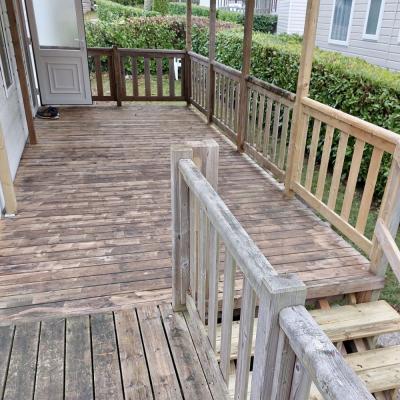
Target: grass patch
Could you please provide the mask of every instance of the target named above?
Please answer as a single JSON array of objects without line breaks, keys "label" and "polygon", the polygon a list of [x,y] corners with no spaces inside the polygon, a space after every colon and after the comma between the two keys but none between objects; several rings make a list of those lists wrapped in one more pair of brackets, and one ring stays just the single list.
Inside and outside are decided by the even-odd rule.
[{"label": "grass patch", "polygon": [[[390,267],[387,270],[385,285],[384,289],[382,290],[380,298],[387,301],[399,311],[400,311],[400,284]],[[365,230],[365,235],[371,239],[373,235],[379,211],[376,204],[373,204],[369,213]],[[361,187],[356,189],[349,219],[349,223],[354,226],[357,220],[358,212],[360,208],[362,193]],[[340,214],[343,204],[346,186],[341,182],[339,189],[335,209],[336,213]],[[323,202],[327,203],[329,195],[329,188],[331,187],[332,179],[332,174],[328,172],[326,179],[323,197]],[[315,168],[313,179],[311,192],[315,193],[317,185],[319,171],[317,167]],[[307,167],[307,162],[303,166],[301,183],[304,185]],[[400,232],[397,233],[396,242],[400,248]],[[346,239],[342,234],[333,227],[342,237]]]}]

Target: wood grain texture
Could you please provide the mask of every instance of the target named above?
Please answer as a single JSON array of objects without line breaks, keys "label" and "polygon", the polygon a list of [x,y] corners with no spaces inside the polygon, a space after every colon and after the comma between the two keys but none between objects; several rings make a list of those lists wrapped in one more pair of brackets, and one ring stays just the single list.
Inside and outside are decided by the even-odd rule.
[{"label": "wood grain texture", "polygon": [[11,320],[58,315],[79,315],[101,309],[106,310],[125,308],[147,302],[171,301],[171,277],[170,146],[190,140],[216,139],[220,147],[219,193],[232,212],[278,272],[296,272],[305,281],[310,297],[319,297],[320,293],[336,294],[382,287],[384,281],[375,279],[367,270],[368,261],[322,222],[298,200],[285,200],[278,184],[269,178],[252,162],[235,152],[222,135],[206,125],[195,112],[178,105],[134,104],[119,108],[109,105],[61,109],[60,121],[36,121],[40,145],[27,148],[23,155],[15,182],[19,214],[15,219],[0,220],[0,324],[7,324]]}]

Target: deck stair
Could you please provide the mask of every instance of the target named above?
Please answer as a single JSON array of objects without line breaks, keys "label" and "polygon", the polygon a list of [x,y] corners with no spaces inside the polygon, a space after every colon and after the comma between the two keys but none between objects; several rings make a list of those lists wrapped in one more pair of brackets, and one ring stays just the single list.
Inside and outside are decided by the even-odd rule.
[{"label": "deck stair", "polygon": [[[365,383],[369,390],[378,399],[387,399],[393,393],[386,393],[391,392],[400,387],[400,346],[392,346],[384,348],[374,348],[375,338],[382,334],[400,331],[400,314],[386,302],[382,300],[374,302],[331,307],[327,301],[321,302],[322,309],[310,310],[311,314],[323,330],[342,353],[349,364]],[[233,326],[232,333],[232,347],[231,360],[232,372],[229,384],[230,392],[234,392],[235,361],[238,353],[239,330],[240,324],[238,320]],[[323,398],[316,388],[312,386],[309,400],[319,400]],[[217,333],[217,350],[220,342],[220,329]]]}]

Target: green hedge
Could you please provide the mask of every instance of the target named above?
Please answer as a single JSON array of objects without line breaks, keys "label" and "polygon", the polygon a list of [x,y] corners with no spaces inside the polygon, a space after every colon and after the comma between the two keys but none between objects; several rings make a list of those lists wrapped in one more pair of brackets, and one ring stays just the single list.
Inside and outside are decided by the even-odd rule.
[{"label": "green hedge", "polygon": [[[400,134],[400,73],[395,73],[368,63],[363,60],[356,58],[347,57],[337,53],[317,50],[315,56],[309,96],[316,100],[380,126]],[[256,33],[253,37],[251,71],[252,75],[295,93],[299,64],[301,46],[299,37],[294,37]],[[241,68],[242,43],[243,37],[242,32],[230,31],[217,32],[216,52],[218,61],[237,69]],[[377,186],[377,195],[381,197],[389,170],[390,157],[385,156]],[[364,182],[367,174],[372,149],[367,145],[360,170],[360,183]],[[200,37],[193,50],[207,55],[207,49]],[[344,168],[344,180],[347,175],[351,161],[351,145],[349,151]],[[331,163],[335,160],[338,141],[338,135],[336,135],[332,150]],[[320,151],[323,144],[321,138]]]},{"label": "green hedge", "polygon": [[153,11],[160,13],[161,15],[165,15],[168,14],[168,9],[169,1],[167,0],[153,0]]},{"label": "green hedge", "polygon": [[[168,15],[186,15],[186,4],[184,3],[180,3],[170,2],[168,5]],[[209,8],[201,6],[196,5],[192,5],[192,15],[195,16],[204,17],[208,17],[209,15]]]},{"label": "green hedge", "polygon": [[[369,64],[363,60],[343,56],[337,53],[317,50],[315,55],[310,94],[314,99],[388,129],[400,133],[400,75]],[[185,17],[149,17],[147,18],[134,18],[125,23],[100,21],[96,23],[87,23],[88,47],[104,46],[108,47],[114,44],[120,47],[183,49],[185,44]],[[295,36],[255,33],[253,37],[251,74],[292,92],[296,91],[296,85],[301,47],[301,38]],[[241,61],[243,32],[238,29],[233,29],[236,25],[219,22],[217,31],[216,52],[218,61],[237,69],[241,69]],[[208,52],[208,18],[193,17],[193,50],[205,56]],[[386,157],[383,162],[384,166],[377,185],[378,193],[382,194],[389,168],[390,159]],[[361,167],[360,174],[361,181],[366,178],[372,149],[367,146]],[[348,171],[351,159],[351,150],[345,160],[344,179]],[[334,162],[338,140],[336,136],[333,146],[331,162]]]},{"label": "green hedge", "polygon": [[120,4],[127,6],[131,6],[136,7],[134,6],[142,5],[144,4],[144,0],[111,0],[113,1]]},{"label": "green hedge", "polygon": [[[276,31],[278,17],[275,15],[254,15],[253,30],[255,31],[267,33],[275,33]],[[239,14],[237,21],[240,24],[244,25],[244,14]]]},{"label": "green hedge", "polygon": [[122,5],[113,1],[107,0],[96,0],[97,8],[97,13],[99,20],[113,22],[119,19],[124,19],[137,17],[148,16],[156,16],[161,14],[154,12],[147,12],[140,8],[131,7],[131,6]]}]

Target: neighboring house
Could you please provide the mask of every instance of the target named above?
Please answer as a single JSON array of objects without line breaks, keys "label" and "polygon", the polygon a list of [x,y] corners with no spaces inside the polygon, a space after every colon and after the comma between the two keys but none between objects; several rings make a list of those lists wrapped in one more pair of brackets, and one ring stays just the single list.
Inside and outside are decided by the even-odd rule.
[{"label": "neighboring house", "polygon": [[[360,57],[373,64],[394,70],[400,71],[400,0],[321,0],[316,41],[316,45],[321,49],[337,51],[345,55]],[[279,0],[277,10],[278,19],[277,32],[290,34],[294,33],[303,34],[306,8],[306,0]]]},{"label": "neighboring house", "polygon": [[84,14],[85,14],[91,11],[91,0],[82,0],[82,5]]},{"label": "neighboring house", "polygon": [[307,4],[307,0],[278,0],[277,3],[276,13],[278,17],[277,30],[278,34],[284,33],[291,34],[303,34]]},{"label": "neighboring house", "polygon": [[[6,150],[7,150],[10,168],[13,179],[16,173],[23,150],[28,136],[28,132],[25,120],[25,115],[20,87],[17,72],[14,53],[9,28],[9,23],[4,2],[4,0],[0,0],[0,128],[3,132]],[[4,201],[2,192],[0,187],[0,210],[4,207]]]},{"label": "neighboring house", "polygon": [[323,49],[338,51],[346,55],[361,57],[373,64],[400,71],[400,0],[321,0],[320,13],[317,34],[317,46]]}]

